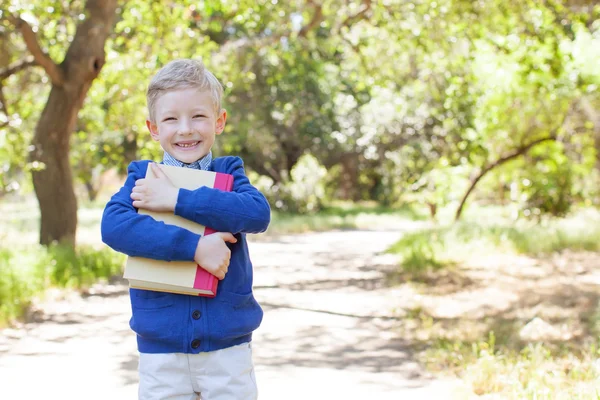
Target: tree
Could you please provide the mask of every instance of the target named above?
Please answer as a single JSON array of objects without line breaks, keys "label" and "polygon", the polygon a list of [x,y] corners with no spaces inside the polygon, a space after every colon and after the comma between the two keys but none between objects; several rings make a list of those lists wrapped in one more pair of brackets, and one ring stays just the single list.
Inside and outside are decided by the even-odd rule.
[{"label": "tree", "polygon": [[[145,88],[153,72],[175,57],[201,58],[225,85],[225,106],[229,113],[227,131],[215,145],[215,155],[241,154],[248,169],[268,177],[281,187],[295,183],[291,172],[303,155],[310,154],[329,169],[327,190],[330,196],[354,200],[371,199],[390,204],[425,196],[432,209],[459,199],[476,179],[477,189],[466,195],[482,195],[500,174],[514,183],[517,175],[507,176],[516,165],[523,165],[522,181],[542,150],[555,143],[540,144],[508,163],[495,163],[535,140],[548,136],[570,103],[584,96],[588,103],[569,118],[588,131],[581,118],[594,122],[598,138],[598,52],[596,28],[600,7],[573,0],[574,11],[555,0],[529,0],[524,2],[429,0],[419,2],[356,0],[305,0],[297,2],[194,0],[127,1],[118,11],[118,20],[105,42],[107,63],[86,96],[92,74],[79,82],[81,88],[65,91],[78,85],[59,81],[72,78],[72,50],[60,65],[53,65],[82,37],[79,31],[91,18],[92,1],[12,0],[0,4],[0,191],[18,190],[18,180],[27,192],[30,184],[22,175],[32,169],[37,197],[51,206],[42,205],[42,231],[70,223],[62,233],[42,233],[43,241],[74,237],[75,199],[62,203],[73,186],[57,184],[56,175],[71,183],[66,160],[68,155],[76,182],[87,186],[91,198],[95,195],[97,175],[116,166],[121,174],[132,158],[160,158],[160,147],[145,137]],[[36,40],[27,42],[20,31],[29,25]],[[61,195],[41,188],[52,179],[51,187],[64,186]],[[36,58],[28,48],[37,41],[44,54]],[[490,165],[498,165],[483,177],[476,177]],[[448,194],[446,177],[457,183]],[[556,158],[561,149],[548,153],[548,158]],[[570,151],[561,133],[560,144]],[[59,102],[64,116],[56,116]],[[30,152],[28,144],[33,142],[35,151]],[[66,117],[78,118],[76,125]]]},{"label": "tree", "polygon": [[80,16],[80,22],[66,52],[62,62],[58,63],[40,46],[34,27],[17,13],[7,14],[7,18],[21,34],[24,42],[33,59],[24,60],[12,69],[12,73],[29,66],[37,65],[42,67],[51,85],[49,96],[35,129],[30,158],[33,166],[32,173],[33,184],[41,210],[40,243],[46,245],[56,241],[74,245],[77,223],[77,205],[69,156],[70,138],[74,131],[78,113],[82,106],[89,88],[100,72],[105,62],[104,45],[112,29],[117,6],[117,0],[88,0],[85,4],[84,12]]}]

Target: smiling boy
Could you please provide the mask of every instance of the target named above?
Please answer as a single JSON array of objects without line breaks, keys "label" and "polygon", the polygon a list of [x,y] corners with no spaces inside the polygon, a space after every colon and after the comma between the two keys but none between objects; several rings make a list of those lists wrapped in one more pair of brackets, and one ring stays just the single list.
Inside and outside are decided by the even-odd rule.
[{"label": "smiling boy", "polygon": [[[126,255],[170,261],[194,261],[221,280],[216,298],[197,297],[130,288],[132,315],[130,326],[136,334],[139,353],[139,399],[181,399],[224,400],[257,399],[257,393],[250,343],[253,331],[260,325],[263,313],[252,293],[253,270],[245,234],[265,232],[270,220],[270,210],[267,200],[249,181],[245,174],[242,160],[237,157],[212,158],[211,149],[216,137],[224,131],[227,114],[221,107],[222,87],[216,78],[198,60],[175,60],[161,69],[151,81],[147,93],[149,117],[146,123],[152,138],[159,142],[164,151],[163,164],[227,173],[234,176],[232,193],[204,187],[195,190],[177,189],[155,163],[145,160],[129,164],[126,182],[106,205],[101,225],[103,242]],[[147,215],[136,213],[139,208],[154,211],[170,212],[219,231],[212,235],[202,237],[185,229],[159,222]],[[147,168],[153,168],[157,178],[145,179]]]}]

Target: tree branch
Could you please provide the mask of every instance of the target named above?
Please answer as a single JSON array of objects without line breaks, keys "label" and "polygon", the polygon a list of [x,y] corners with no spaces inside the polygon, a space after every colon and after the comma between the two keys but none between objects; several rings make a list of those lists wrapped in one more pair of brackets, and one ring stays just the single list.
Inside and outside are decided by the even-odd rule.
[{"label": "tree branch", "polygon": [[550,135],[550,136],[538,139],[519,147],[507,155],[501,157],[484,168],[481,171],[476,177],[471,180],[471,183],[467,191],[464,195],[458,208],[455,217],[455,222],[460,219],[463,209],[467,199],[479,181],[489,172],[493,169],[503,164],[524,154],[537,145],[547,141],[553,141],[557,140],[556,131]]},{"label": "tree branch", "polygon": [[11,19],[16,28],[20,31],[27,47],[37,64],[43,67],[54,85],[61,86],[64,81],[64,74],[56,63],[41,48],[36,35],[32,28],[26,21],[19,17],[12,16]]},{"label": "tree branch", "polygon": [[37,65],[37,62],[33,58],[29,58],[29,59],[18,61],[9,66],[2,70],[0,70],[0,82],[6,79],[10,76],[23,70],[31,66]]},{"label": "tree branch", "polygon": [[4,113],[6,117],[6,121],[2,122],[0,125],[0,129],[2,129],[10,125],[10,118],[7,105],[6,100],[4,96],[3,87],[0,80],[0,112]]},{"label": "tree branch", "polygon": [[343,27],[350,28],[356,22],[365,18],[365,14],[371,10],[372,0],[364,0],[361,10],[354,14],[349,16],[344,20],[340,24],[335,31],[340,32]]},{"label": "tree branch", "polygon": [[315,2],[311,0],[307,1],[307,3],[312,5],[315,9],[314,13],[309,23],[302,27],[298,34],[298,37],[304,37],[312,30],[320,25],[324,18],[322,10],[322,4],[315,4]]},{"label": "tree branch", "polygon": [[369,71],[369,67],[367,62],[364,56],[361,51],[361,47],[358,45],[353,44],[350,39],[343,35],[340,36],[340,37],[342,41],[346,42],[351,49],[352,47],[352,49],[358,57],[361,65],[364,69],[365,71]]},{"label": "tree branch", "polygon": [[[291,32],[278,32],[280,33],[254,38],[250,38],[246,37],[222,43],[221,52],[226,52],[230,50],[239,50],[250,47],[261,48],[261,47],[275,43],[284,37],[289,37]],[[322,5],[311,0],[308,0],[307,3],[313,6],[315,10],[311,20],[299,30],[297,37],[305,37],[312,30],[319,26],[324,19],[324,16],[322,10]],[[366,1],[370,3],[371,0]]]},{"label": "tree branch", "polygon": [[4,113],[7,117],[8,120],[8,110],[5,97],[4,96],[3,87],[0,82],[0,112]]},{"label": "tree branch", "polygon": [[575,33],[573,29],[573,15],[564,15],[567,13],[561,13],[561,8],[563,8],[563,4],[559,4],[554,0],[545,0],[543,3],[549,11],[553,14],[554,18],[555,26],[560,27],[565,35],[572,41],[575,39]]},{"label": "tree branch", "polygon": [[254,161],[250,158],[248,163],[249,167],[259,174],[266,176],[272,179],[275,184],[281,183],[282,180],[281,176],[272,166],[268,165],[261,161],[257,162],[251,162]]}]

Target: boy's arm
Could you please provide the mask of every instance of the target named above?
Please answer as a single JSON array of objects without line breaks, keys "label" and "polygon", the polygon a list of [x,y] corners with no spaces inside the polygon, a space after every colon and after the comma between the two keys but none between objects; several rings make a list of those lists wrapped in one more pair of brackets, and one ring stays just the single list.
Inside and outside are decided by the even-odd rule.
[{"label": "boy's arm", "polygon": [[260,233],[266,230],[270,221],[270,207],[264,195],[251,184],[245,173],[242,160],[238,157],[229,157],[223,162],[227,163],[225,172],[233,175],[234,181],[232,192],[227,192],[216,189],[205,187],[193,190],[180,189],[175,210],[175,214],[218,231],[222,232],[241,233]]},{"label": "boy's arm", "polygon": [[107,204],[104,211],[101,224],[102,241],[115,250],[130,256],[135,256],[170,261],[194,261],[200,236],[188,230],[159,221],[157,221],[148,215],[138,214],[137,209],[132,205],[133,201],[130,196],[136,180],[144,178],[148,164],[147,160],[140,162],[132,162],[128,168],[128,175],[124,185],[111,199]]}]

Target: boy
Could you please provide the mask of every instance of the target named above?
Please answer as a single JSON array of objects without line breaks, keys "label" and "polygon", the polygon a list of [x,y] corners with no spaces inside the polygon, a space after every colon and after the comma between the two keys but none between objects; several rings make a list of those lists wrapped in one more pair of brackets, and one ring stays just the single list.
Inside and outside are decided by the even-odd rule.
[{"label": "boy", "polygon": [[[245,234],[265,232],[270,221],[270,209],[267,200],[249,181],[245,174],[242,161],[239,157],[212,158],[211,148],[216,136],[223,132],[227,114],[221,107],[222,86],[200,61],[176,60],[163,67],[151,80],[147,93],[149,117],[146,123],[152,138],[159,142],[164,152],[163,164],[228,173],[234,176],[233,192],[203,187],[193,191],[175,188],[157,165],[148,161],[133,161],[128,168],[128,176],[124,185],[109,201],[104,211],[101,228],[103,241],[112,248],[128,255],[171,261],[194,261],[220,279],[216,298],[209,298],[130,289],[132,312],[130,327],[136,332],[139,353],[139,399],[196,399],[199,394],[203,400],[234,400],[257,399],[257,392],[250,344],[252,333],[261,323],[263,313],[252,293],[252,269]],[[214,229],[219,233],[202,237],[182,228],[158,222],[149,216],[136,213],[139,208],[156,211],[170,212]],[[157,179],[145,179],[146,168],[153,168]]]}]

